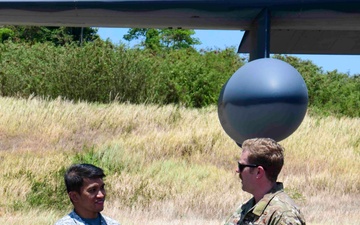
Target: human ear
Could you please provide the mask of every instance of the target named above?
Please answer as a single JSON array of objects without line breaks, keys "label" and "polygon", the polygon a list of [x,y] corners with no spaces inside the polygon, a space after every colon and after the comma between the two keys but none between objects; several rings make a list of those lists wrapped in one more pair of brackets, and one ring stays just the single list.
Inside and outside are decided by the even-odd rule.
[{"label": "human ear", "polygon": [[79,194],[77,192],[73,191],[72,191],[68,193],[69,197],[70,198],[72,202],[77,202],[79,199]]},{"label": "human ear", "polygon": [[260,178],[264,176],[265,176],[265,171],[263,167],[261,166],[259,166],[257,167],[258,171],[257,169],[257,174],[256,178]]}]

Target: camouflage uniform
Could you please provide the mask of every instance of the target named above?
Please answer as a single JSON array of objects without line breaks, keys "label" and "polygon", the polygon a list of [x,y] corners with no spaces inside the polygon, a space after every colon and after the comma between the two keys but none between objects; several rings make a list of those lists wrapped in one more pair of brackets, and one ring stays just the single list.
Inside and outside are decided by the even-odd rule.
[{"label": "camouflage uniform", "polygon": [[[86,222],[82,220],[80,216],[74,211],[73,211],[55,223],[55,225],[86,225]],[[100,214],[101,220],[101,225],[120,225],[118,222],[108,217],[104,216]]]},{"label": "camouflage uniform", "polygon": [[282,183],[278,183],[254,206],[255,199],[253,198],[238,208],[226,221],[224,225],[306,225],[304,218],[299,209],[295,204],[291,198],[284,192]]}]

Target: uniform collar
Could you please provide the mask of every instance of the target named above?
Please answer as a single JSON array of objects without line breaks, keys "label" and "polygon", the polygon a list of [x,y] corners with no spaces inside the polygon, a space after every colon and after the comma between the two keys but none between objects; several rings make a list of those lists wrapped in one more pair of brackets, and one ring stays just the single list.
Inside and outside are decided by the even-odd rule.
[{"label": "uniform collar", "polygon": [[262,214],[269,203],[276,195],[282,192],[283,192],[283,184],[279,182],[277,182],[268,193],[264,195],[264,196],[254,207],[252,211],[255,215],[259,216]]}]

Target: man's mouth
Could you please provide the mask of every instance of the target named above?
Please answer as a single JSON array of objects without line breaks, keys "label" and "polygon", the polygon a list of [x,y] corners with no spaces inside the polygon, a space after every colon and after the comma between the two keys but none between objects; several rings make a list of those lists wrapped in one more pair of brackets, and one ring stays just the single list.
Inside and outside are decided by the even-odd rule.
[{"label": "man's mouth", "polygon": [[102,199],[100,200],[96,200],[95,203],[98,204],[103,204],[105,200],[106,199]]}]

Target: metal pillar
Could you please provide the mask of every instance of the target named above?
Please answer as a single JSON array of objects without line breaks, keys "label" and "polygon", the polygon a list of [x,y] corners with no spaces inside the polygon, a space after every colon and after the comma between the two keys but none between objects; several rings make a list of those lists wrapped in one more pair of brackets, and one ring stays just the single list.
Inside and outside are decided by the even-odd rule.
[{"label": "metal pillar", "polygon": [[266,8],[264,8],[255,19],[253,22],[251,30],[246,32],[245,35],[249,35],[250,40],[251,42],[250,57],[250,61],[261,58],[269,58],[270,54],[270,31],[271,27],[270,22],[270,10]]}]

